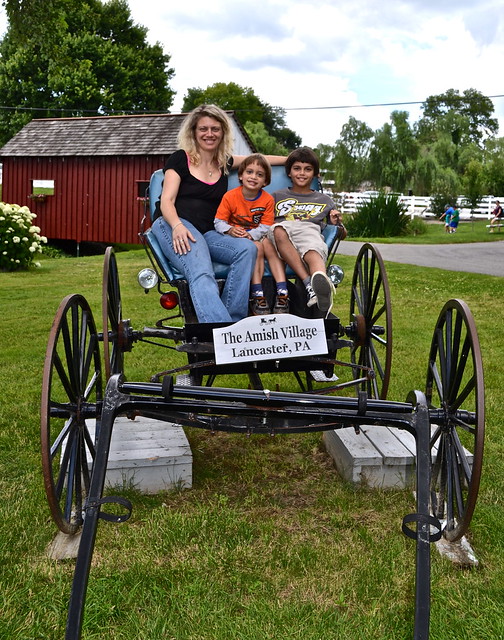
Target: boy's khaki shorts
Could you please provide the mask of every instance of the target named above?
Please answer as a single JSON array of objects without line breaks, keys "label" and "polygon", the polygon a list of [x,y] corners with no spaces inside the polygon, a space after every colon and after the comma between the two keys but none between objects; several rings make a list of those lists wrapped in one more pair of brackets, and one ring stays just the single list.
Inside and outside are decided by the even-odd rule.
[{"label": "boy's khaki shorts", "polygon": [[267,235],[268,238],[276,248],[274,236],[274,229],[280,225],[286,232],[290,240],[302,258],[304,258],[305,253],[311,250],[315,250],[322,258],[325,262],[327,259],[328,251],[327,246],[321,233],[319,225],[308,221],[300,221],[291,220],[275,223],[270,226]]}]

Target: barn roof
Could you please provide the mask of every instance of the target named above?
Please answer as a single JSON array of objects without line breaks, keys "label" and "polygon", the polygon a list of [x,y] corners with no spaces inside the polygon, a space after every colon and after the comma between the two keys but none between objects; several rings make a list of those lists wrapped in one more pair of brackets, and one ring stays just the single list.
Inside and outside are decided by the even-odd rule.
[{"label": "barn roof", "polygon": [[[63,118],[33,119],[0,149],[0,156],[6,157],[21,156],[103,156],[126,155],[163,155],[171,153],[177,149],[177,136],[183,120],[187,114],[159,114],[155,115],[137,115]],[[235,126],[235,138],[237,131],[253,149],[253,145],[233,112],[228,112]]]}]

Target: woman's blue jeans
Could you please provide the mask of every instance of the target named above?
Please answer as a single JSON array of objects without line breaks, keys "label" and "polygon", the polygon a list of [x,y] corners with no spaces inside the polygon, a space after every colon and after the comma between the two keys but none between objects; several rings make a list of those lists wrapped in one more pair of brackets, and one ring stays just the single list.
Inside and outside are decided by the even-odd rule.
[{"label": "woman's blue jeans", "polygon": [[[153,223],[151,232],[156,236],[167,258],[183,276],[187,280],[196,314],[200,322],[224,322],[237,321],[247,316],[251,276],[255,265],[257,250],[253,242],[244,238],[234,238],[212,230],[203,235],[189,222],[184,220],[184,224],[191,232],[197,241],[191,244],[191,249],[186,255],[174,253],[172,241],[172,228],[160,215]],[[220,296],[212,265],[212,260],[231,266],[221,296]]]}]

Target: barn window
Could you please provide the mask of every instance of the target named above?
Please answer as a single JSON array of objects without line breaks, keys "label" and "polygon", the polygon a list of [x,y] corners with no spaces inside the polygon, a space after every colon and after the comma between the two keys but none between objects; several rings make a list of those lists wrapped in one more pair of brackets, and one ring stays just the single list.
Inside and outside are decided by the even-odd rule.
[{"label": "barn window", "polygon": [[144,181],[138,180],[136,181],[137,189],[137,200],[145,201],[147,199],[147,195],[146,192],[149,185],[149,181]]},{"label": "barn window", "polygon": [[31,195],[30,193],[29,197],[35,200],[39,200],[43,201],[48,196],[53,196],[55,192],[55,187],[54,180],[40,180],[34,179],[32,182]]}]

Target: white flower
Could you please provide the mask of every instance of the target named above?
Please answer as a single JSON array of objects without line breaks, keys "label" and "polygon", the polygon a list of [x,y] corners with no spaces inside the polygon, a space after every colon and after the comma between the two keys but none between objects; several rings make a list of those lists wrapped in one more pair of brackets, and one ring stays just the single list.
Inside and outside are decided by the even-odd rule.
[{"label": "white flower", "polygon": [[33,245],[29,247],[29,251],[33,253],[36,251],[36,247],[34,247]]},{"label": "white flower", "polygon": [[14,244],[15,242],[16,244],[20,242],[20,238],[17,236],[13,236],[12,240]]}]

